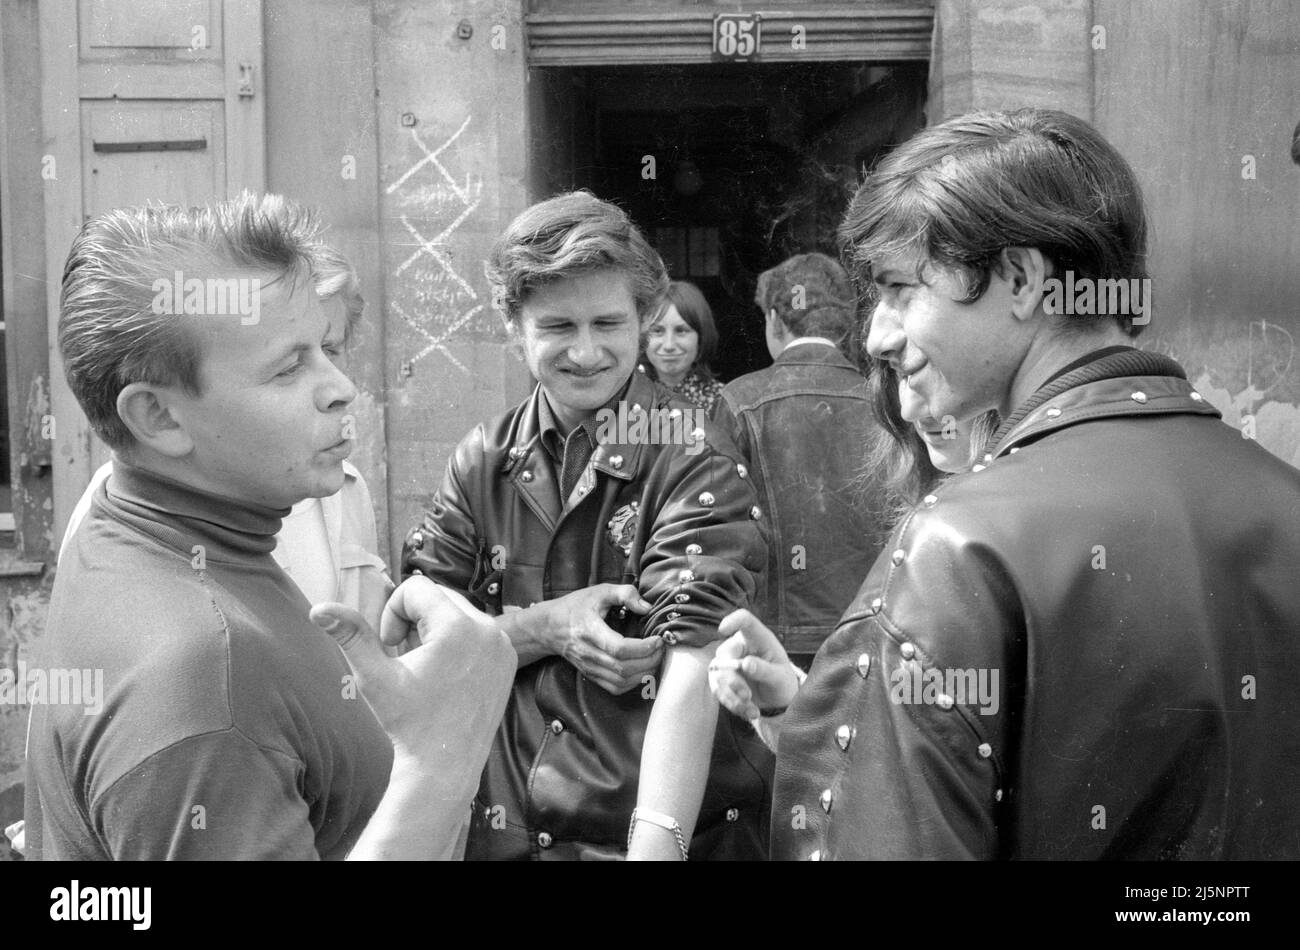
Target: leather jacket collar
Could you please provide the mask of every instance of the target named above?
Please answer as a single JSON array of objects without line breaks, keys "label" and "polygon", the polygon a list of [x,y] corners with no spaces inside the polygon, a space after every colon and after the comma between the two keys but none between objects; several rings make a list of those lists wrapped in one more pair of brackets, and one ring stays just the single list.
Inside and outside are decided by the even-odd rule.
[{"label": "leather jacket collar", "polygon": [[[519,413],[511,437],[511,448],[503,461],[501,472],[509,474],[513,472],[512,479],[518,485],[520,472],[536,468],[530,464],[535,452],[545,452],[540,443],[538,419],[538,401],[543,398],[540,384],[534,390],[524,411]],[[591,460],[592,467],[600,472],[625,481],[631,481],[639,469],[644,448],[643,444],[617,441],[598,442]],[[673,395],[643,374],[634,372],[623,399],[630,413],[667,407]]]},{"label": "leather jacket collar", "polygon": [[1138,350],[1131,350],[1104,357],[1070,372],[1041,388],[1001,425],[991,441],[994,448],[983,459],[987,463],[1049,433],[1083,421],[1097,418],[1180,413],[1221,416],[1189,383],[1181,366],[1169,357]]},{"label": "leather jacket collar", "polygon": [[777,357],[773,364],[782,366],[797,365],[825,365],[850,368],[857,372],[856,367],[846,358],[838,347],[821,343],[810,343],[806,342],[786,347]]}]

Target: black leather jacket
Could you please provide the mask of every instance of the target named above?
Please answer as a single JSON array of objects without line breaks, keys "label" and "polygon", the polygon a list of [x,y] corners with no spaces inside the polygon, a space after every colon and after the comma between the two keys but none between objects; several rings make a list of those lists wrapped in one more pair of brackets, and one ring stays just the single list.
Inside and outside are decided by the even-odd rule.
[{"label": "black leather jacket", "polygon": [[[539,440],[536,405],[540,388],[520,406],[469,434],[457,448],[441,488],[419,526],[408,533],[402,557],[403,577],[416,571],[466,594],[476,605],[494,614],[556,597],[603,582],[634,584],[653,608],[643,619],[629,613],[620,631],[629,637],[662,633],[666,642],[699,647],[717,638],[717,624],[729,611],[749,605],[767,556],[758,521],[764,517],[733,445],[693,405],[636,372],[625,397],[626,404],[687,420],[686,434],[700,426],[705,445],[608,443],[598,446],[578,488],[588,487],[584,499],[561,514],[552,464]],[[552,655],[521,668],[479,789],[467,852],[467,859],[565,858],[622,852],[636,795],[642,744],[653,700],[653,683],[616,698],[589,681],[563,658]],[[691,850],[691,858],[766,858],[772,759],[749,725],[723,711],[715,739],[712,767]]]},{"label": "black leather jacket", "polygon": [[764,596],[756,613],[793,654],[813,654],[832,631],[882,546],[884,531],[875,514],[868,511],[868,498],[858,486],[873,420],[866,380],[838,349],[824,344],[808,343],[787,347],[769,368],[736,379],[725,387],[714,415],[748,461],[763,506],[773,514],[765,523],[769,536],[769,555]]},{"label": "black leather jacket", "polygon": [[[780,733],[773,853],[780,858],[1300,858],[1300,674],[1300,473],[1226,425],[1170,359],[1131,350],[1076,369],[1039,392],[982,465],[947,482],[902,521],[801,688]],[[978,696],[980,671],[991,691]]]}]

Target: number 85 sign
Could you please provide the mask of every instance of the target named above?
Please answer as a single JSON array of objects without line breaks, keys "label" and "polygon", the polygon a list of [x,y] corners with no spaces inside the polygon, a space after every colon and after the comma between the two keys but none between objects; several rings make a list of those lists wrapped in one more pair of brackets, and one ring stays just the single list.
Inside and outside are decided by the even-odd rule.
[{"label": "number 85 sign", "polygon": [[715,17],[713,27],[713,51],[715,58],[731,60],[751,58],[759,53],[761,44],[761,16],[757,14],[720,14]]}]

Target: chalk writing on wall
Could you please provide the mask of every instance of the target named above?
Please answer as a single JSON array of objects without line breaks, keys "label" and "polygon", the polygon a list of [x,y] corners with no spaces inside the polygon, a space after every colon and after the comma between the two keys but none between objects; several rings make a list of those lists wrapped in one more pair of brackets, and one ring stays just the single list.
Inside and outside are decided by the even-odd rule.
[{"label": "chalk writing on wall", "polygon": [[402,375],[413,373],[415,364],[431,353],[438,352],[462,373],[469,374],[468,368],[447,347],[457,332],[469,324],[485,308],[474,288],[454,264],[453,235],[479,207],[483,188],[483,177],[469,170],[459,180],[448,167],[463,149],[457,148],[473,118],[468,115],[457,130],[431,150],[412,127],[410,135],[422,156],[384,190],[393,197],[399,209],[398,222],[403,232],[400,243],[413,249],[394,271],[389,307],[423,342],[423,346],[402,360]]}]

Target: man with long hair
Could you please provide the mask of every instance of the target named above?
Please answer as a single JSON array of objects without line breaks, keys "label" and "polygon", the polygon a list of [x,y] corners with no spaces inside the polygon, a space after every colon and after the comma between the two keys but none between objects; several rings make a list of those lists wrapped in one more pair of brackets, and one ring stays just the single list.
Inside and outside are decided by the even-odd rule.
[{"label": "man with long hair", "polygon": [[842,227],[856,267],[878,290],[867,344],[872,357],[891,366],[933,419],[970,420],[995,409],[1002,421],[980,463],[929,493],[900,524],[801,688],[760,621],[743,611],[726,618],[712,678],[723,704],[746,715],[787,710],[759,721],[779,750],[774,816],[802,808],[806,824],[774,823],[774,854],[784,858],[1065,858],[1120,859],[1295,858],[1300,855],[1300,711],[1291,685],[1300,677],[1299,472],[1222,422],[1175,361],[1131,346],[1150,314],[1146,217],[1136,177],[1121,155],[1085,121],[1055,110],[961,116],[926,130],[890,154],[863,184]]}]

